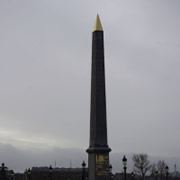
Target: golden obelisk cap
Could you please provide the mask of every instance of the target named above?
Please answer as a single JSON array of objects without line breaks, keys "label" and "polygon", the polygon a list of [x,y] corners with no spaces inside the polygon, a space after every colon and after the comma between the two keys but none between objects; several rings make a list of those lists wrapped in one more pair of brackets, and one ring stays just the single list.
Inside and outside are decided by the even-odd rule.
[{"label": "golden obelisk cap", "polygon": [[98,13],[96,19],[96,21],[93,29],[93,33],[95,31],[103,31],[103,30],[100,20]]}]

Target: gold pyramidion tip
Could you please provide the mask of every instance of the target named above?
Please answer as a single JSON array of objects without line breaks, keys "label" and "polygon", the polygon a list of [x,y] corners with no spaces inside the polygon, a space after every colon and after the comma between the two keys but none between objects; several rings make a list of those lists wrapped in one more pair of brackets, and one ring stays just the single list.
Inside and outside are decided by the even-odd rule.
[{"label": "gold pyramidion tip", "polygon": [[93,33],[95,31],[103,31],[103,30],[100,20],[99,15],[97,15],[95,24],[93,29]]}]

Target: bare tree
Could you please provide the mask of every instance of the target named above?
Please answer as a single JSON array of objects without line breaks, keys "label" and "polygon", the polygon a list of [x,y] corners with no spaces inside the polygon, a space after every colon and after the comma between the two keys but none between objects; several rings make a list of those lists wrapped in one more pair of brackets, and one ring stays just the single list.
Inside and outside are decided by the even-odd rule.
[{"label": "bare tree", "polygon": [[157,170],[156,165],[154,162],[151,166],[150,172],[152,177],[154,177],[156,173]]},{"label": "bare tree", "polygon": [[165,177],[166,171],[166,163],[165,162],[160,160],[159,162],[158,160],[157,167],[160,177],[160,179],[163,179],[164,175]]},{"label": "bare tree", "polygon": [[148,155],[146,154],[137,154],[133,155],[132,159],[134,163],[134,171],[137,175],[141,176],[143,180],[144,180],[146,174],[151,168],[151,167]]}]

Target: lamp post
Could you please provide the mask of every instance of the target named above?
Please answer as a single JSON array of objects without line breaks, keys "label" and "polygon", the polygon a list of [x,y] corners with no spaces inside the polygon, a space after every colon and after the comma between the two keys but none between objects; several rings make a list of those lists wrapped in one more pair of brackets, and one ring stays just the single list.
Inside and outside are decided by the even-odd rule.
[{"label": "lamp post", "polygon": [[158,171],[155,171],[155,180],[157,180],[158,176]]},{"label": "lamp post", "polygon": [[30,180],[31,176],[31,172],[30,167],[27,172],[28,176],[28,180]]},{"label": "lamp post", "polygon": [[83,161],[82,166],[82,180],[85,180],[85,171],[86,165],[85,161]]},{"label": "lamp post", "polygon": [[134,180],[134,172],[132,172],[131,175],[131,180]]},{"label": "lamp post", "polygon": [[1,174],[2,172],[2,178],[5,179],[5,174],[6,176],[5,171],[5,165],[6,164],[2,163]]},{"label": "lamp post", "polygon": [[169,174],[169,168],[166,164],[165,170],[166,168],[166,180],[168,180],[169,176],[168,178]]},{"label": "lamp post", "polygon": [[14,171],[12,169],[9,174],[10,174],[9,177],[10,175],[9,179],[11,180],[14,180]]},{"label": "lamp post", "polygon": [[14,171],[12,171],[11,177],[12,175],[12,180],[14,180]]},{"label": "lamp post", "polygon": [[109,167],[109,171],[110,179],[112,179],[112,165],[110,163]]},{"label": "lamp post", "polygon": [[122,160],[123,164],[124,168],[123,166],[124,172],[124,180],[126,180],[126,176],[127,162],[127,157],[126,159],[125,154]]},{"label": "lamp post", "polygon": [[53,169],[51,165],[50,164],[49,171],[49,179],[52,180],[52,171]]}]

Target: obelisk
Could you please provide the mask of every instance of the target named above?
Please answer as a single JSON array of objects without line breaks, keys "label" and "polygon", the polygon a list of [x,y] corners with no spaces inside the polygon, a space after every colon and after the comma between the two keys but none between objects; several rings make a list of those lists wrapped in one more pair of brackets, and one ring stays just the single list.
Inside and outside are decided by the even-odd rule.
[{"label": "obelisk", "polygon": [[104,49],[103,30],[98,14],[96,20],[94,27],[92,35],[92,60],[91,83],[91,101],[90,124],[90,144],[87,150],[88,154],[88,164],[89,180],[109,180],[109,152],[112,150],[108,147],[107,138],[107,132],[106,109],[106,104],[105,81],[105,76],[104,53]]}]

